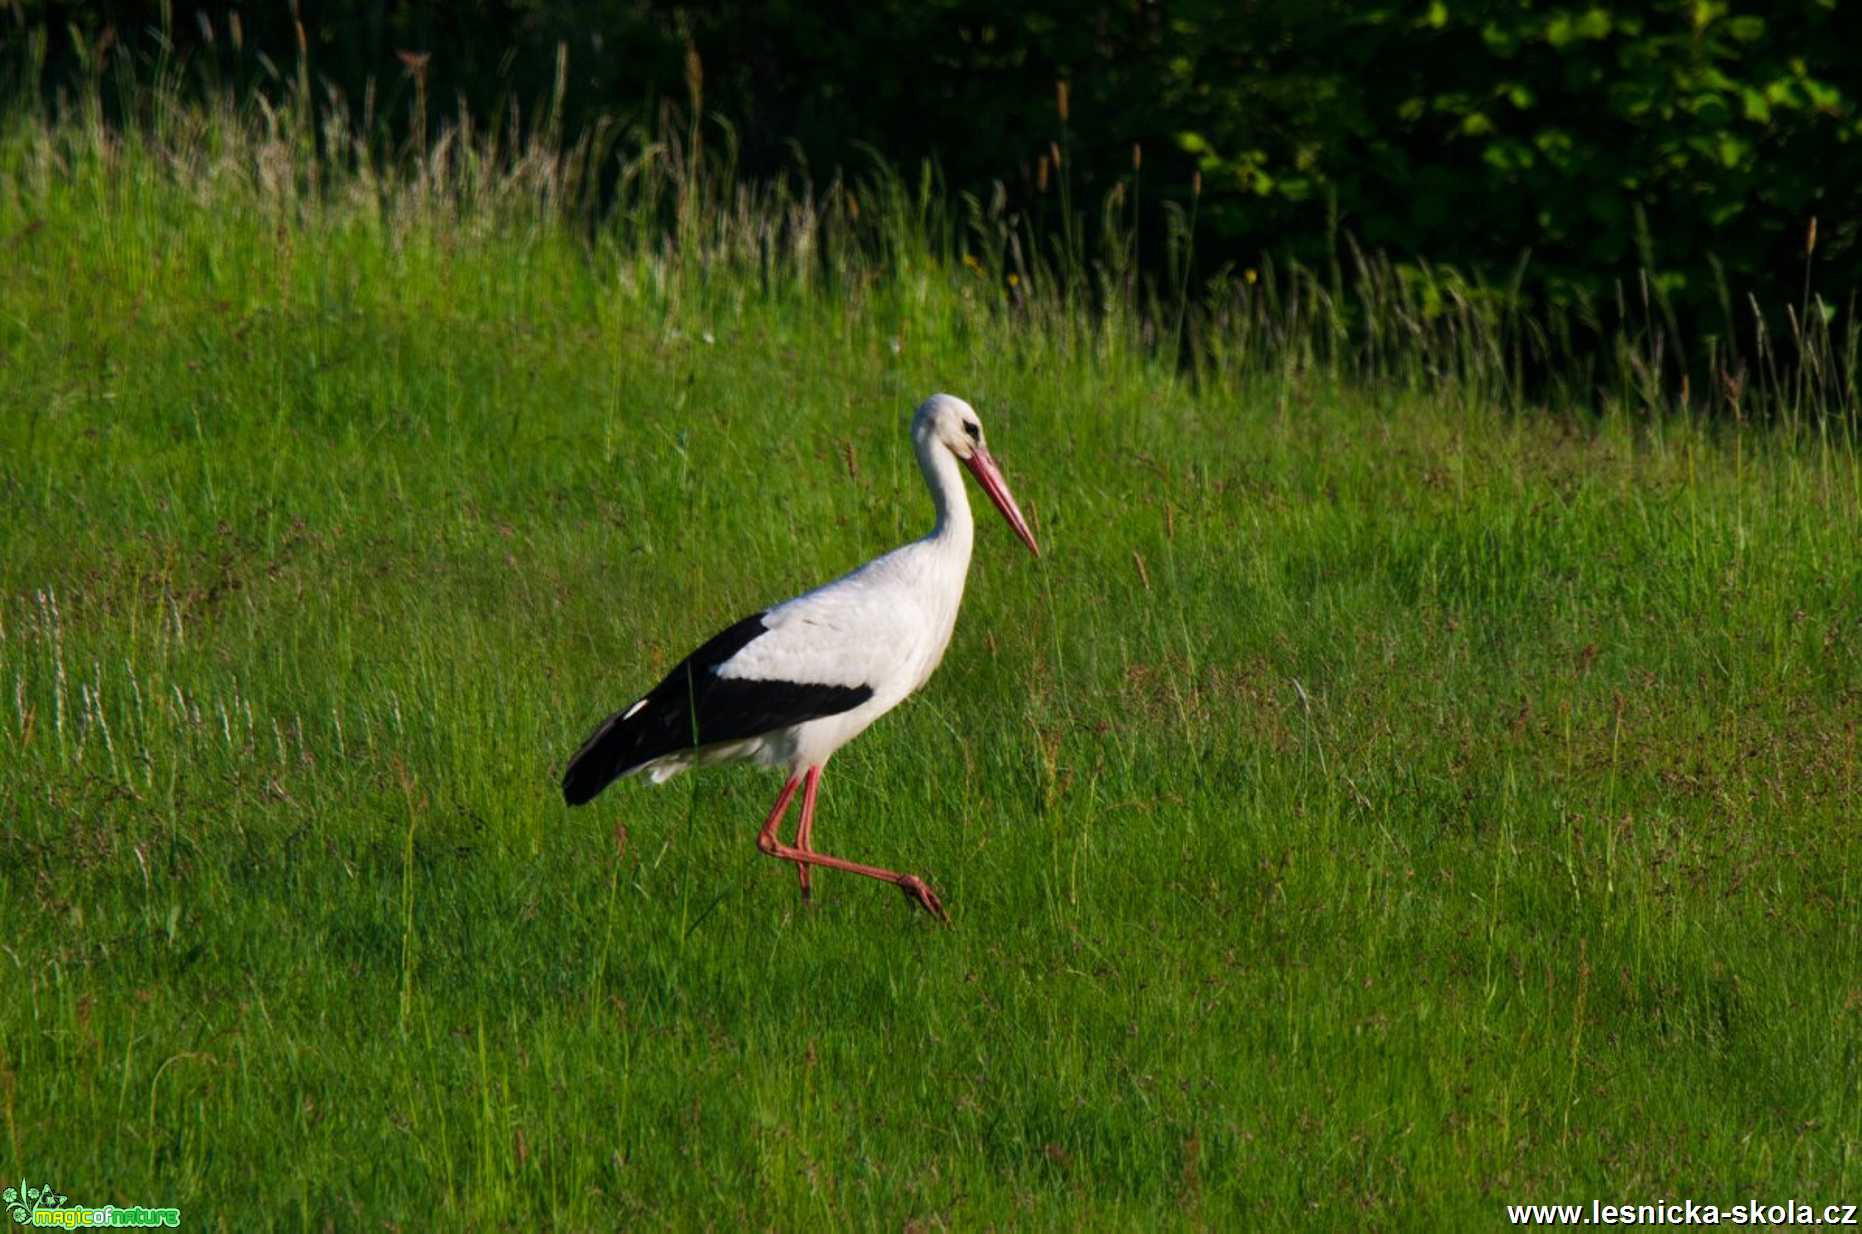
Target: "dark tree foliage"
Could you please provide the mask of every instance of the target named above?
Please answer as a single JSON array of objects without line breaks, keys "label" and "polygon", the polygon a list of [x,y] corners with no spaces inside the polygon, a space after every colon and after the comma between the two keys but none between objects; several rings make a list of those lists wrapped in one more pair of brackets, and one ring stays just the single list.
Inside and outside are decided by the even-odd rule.
[{"label": "dark tree foliage", "polygon": [[1322,266],[1351,241],[1403,261],[1426,260],[1494,288],[1517,284],[1528,305],[1608,305],[1644,273],[1694,329],[1721,330],[1750,295],[1773,307],[1802,300],[1811,218],[1819,220],[1814,286],[1840,309],[1862,269],[1857,197],[1862,181],[1862,5],[1834,0],[1653,0],[1639,4],[1547,4],[1521,0],[1353,4],[1344,0],[1036,0],[1011,7],[979,0],[875,0],[860,4],[542,0],[328,2],[222,5],[16,0],[0,16],[10,43],[36,28],[46,36],[34,87],[50,96],[83,76],[105,42],[146,58],[162,47],[203,87],[267,88],[296,71],[302,37],[312,76],[357,100],[373,81],[376,119],[401,137],[412,115],[412,76],[398,52],[422,53],[429,125],[444,123],[460,103],[479,116],[542,118],[566,53],[561,119],[568,136],[599,115],[648,120],[666,99],[730,121],[743,173],[859,170],[878,152],[894,165],[934,158],[951,188],[985,191],[997,180],[1030,212],[1058,209],[1043,185],[1064,176],[1080,209],[1133,174],[1137,146],[1151,225],[1167,202],[1186,207],[1199,183],[1197,252],[1204,269],[1284,254]]}]

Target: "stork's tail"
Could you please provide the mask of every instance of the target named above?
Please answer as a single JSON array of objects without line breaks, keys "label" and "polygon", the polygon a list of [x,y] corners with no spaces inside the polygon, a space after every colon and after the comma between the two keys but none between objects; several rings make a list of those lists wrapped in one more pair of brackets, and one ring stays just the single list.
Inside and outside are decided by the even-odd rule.
[{"label": "stork's tail", "polygon": [[562,791],[568,806],[579,806],[591,800],[616,779],[641,766],[656,755],[645,750],[649,729],[643,721],[644,699],[624,710],[612,714],[600,724],[571,758],[563,776]]}]

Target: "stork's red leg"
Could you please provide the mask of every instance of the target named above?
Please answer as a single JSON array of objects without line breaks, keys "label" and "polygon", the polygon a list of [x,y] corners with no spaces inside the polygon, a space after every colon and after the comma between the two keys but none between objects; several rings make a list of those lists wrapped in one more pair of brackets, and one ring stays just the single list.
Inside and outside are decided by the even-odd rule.
[{"label": "stork's red leg", "polygon": [[[821,770],[820,766],[810,765],[804,777],[802,808],[795,847],[805,853],[813,851],[811,843],[813,820],[818,784]],[[802,896],[805,901],[811,898],[811,879],[809,867],[806,863],[797,861],[796,868]]]},{"label": "stork's red leg", "polygon": [[759,849],[773,840],[775,832],[787,810],[801,779],[798,775],[788,779],[766,819],[758,839]]},{"label": "stork's red leg", "polygon": [[[818,853],[809,848],[783,845],[776,835],[776,829],[798,782],[797,778],[790,779],[758,838],[758,848],[767,855],[795,862],[799,868],[814,866],[843,870],[896,885],[915,903],[941,920],[949,920],[938,898],[921,878]],[[798,841],[804,841],[812,829],[812,804],[820,774],[819,766],[810,766],[807,771],[802,829],[798,834]]]}]

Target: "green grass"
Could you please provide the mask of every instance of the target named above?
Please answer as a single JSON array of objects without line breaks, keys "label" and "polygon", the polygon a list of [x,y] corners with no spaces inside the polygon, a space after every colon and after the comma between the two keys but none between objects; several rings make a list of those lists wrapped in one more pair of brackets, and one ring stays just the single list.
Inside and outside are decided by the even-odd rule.
[{"label": "green grass", "polygon": [[[0,1175],[51,1184],[77,1203],[171,1205],[199,1228],[1496,1228],[1509,1201],[1845,1202],[1862,1198],[1860,460],[1837,433],[1718,427],[1678,414],[1523,407],[1392,325],[1376,381],[1303,345],[1288,305],[1196,319],[1196,371],[1159,364],[1130,320],[1005,293],[1007,224],[938,225],[897,185],[731,201],[665,156],[592,240],[558,220],[559,168],[435,160],[429,175],[312,162],[242,119],[168,117],[158,140],[21,117],[0,132]],[[753,838],[779,782],[746,768],[617,787],[584,812],[562,807],[554,778],[589,726],[721,625],[924,531],[930,516],[903,427],[913,403],[940,388],[973,400],[1045,549],[1033,561],[984,507],[964,615],[940,673],[827,769],[817,838],[826,850],[926,874],[955,917],[940,929],[885,886],[824,872],[811,908]]]}]

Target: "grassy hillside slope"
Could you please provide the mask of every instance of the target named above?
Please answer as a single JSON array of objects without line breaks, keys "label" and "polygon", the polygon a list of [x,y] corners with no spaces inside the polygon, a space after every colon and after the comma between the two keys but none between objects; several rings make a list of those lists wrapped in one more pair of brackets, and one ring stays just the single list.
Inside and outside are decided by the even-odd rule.
[{"label": "grassy hillside slope", "polygon": [[[741,197],[670,167],[590,242],[561,217],[564,165],[440,150],[421,177],[326,160],[241,119],[168,117],[157,140],[20,119],[0,142],[0,1163],[83,1204],[180,1205],[185,1223],[213,1229],[548,1228],[1494,1228],[1510,1201],[1854,1201],[1862,1184],[1859,458],[1828,434],[1707,428],[1675,416],[1505,408],[1425,347],[1379,382],[1355,380],[1268,328],[1302,310],[1264,302],[1250,325],[1203,320],[1198,370],[1158,363],[1137,318],[1093,323],[1025,289],[989,233],[925,223],[909,192]],[[903,424],[916,400],[940,388],[972,400],[1047,552],[1034,561],[988,513],[950,658],[925,690],[831,764],[816,839],[826,850],[924,873],[955,917],[940,929],[885,886],[823,873],[812,908],[752,841],[778,781],[745,768],[617,787],[584,812],[563,809],[554,776],[589,726],[718,627],[929,528]]]}]

